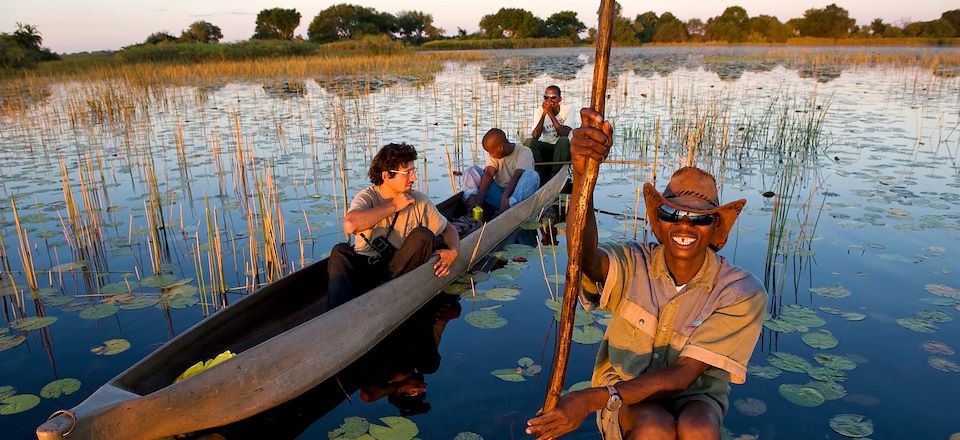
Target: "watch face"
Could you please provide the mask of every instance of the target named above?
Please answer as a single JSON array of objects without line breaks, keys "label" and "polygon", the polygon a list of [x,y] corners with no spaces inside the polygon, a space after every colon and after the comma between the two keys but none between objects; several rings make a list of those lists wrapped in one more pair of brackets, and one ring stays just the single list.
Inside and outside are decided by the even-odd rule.
[{"label": "watch face", "polygon": [[615,387],[607,385],[607,389],[610,394],[607,404],[607,409],[610,411],[616,411],[620,409],[622,405],[622,400],[621,396]]}]

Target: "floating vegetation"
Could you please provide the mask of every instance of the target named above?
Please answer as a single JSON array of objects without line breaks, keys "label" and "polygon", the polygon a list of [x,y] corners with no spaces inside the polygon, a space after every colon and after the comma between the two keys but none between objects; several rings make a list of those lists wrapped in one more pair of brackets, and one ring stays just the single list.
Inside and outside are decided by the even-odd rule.
[{"label": "floating vegetation", "polygon": [[951,356],[955,354],[955,351],[945,343],[938,341],[925,341],[922,345],[923,349],[928,352],[933,354],[937,354],[947,356]]},{"label": "floating vegetation", "polygon": [[759,366],[751,364],[748,367],[747,373],[752,376],[757,377],[763,379],[774,379],[778,377],[782,374],[782,370],[778,368],[771,366]]},{"label": "floating vegetation", "polygon": [[844,371],[823,367],[816,367],[810,369],[807,373],[812,378],[819,381],[830,382],[841,382],[846,380],[846,375]]},{"label": "floating vegetation", "polygon": [[517,299],[520,293],[520,286],[507,285],[505,286],[499,286],[484,292],[486,298],[497,301],[513,301]]},{"label": "floating vegetation", "polygon": [[105,318],[116,314],[119,309],[115,305],[108,303],[100,303],[84,310],[79,313],[79,318],[90,320],[95,320]]},{"label": "floating vegetation", "polygon": [[847,395],[845,388],[838,383],[830,381],[817,381],[808,382],[802,386],[815,389],[823,396],[825,400],[837,400],[842,398]]},{"label": "floating vegetation", "polygon": [[829,422],[830,427],[836,432],[844,436],[852,438],[862,438],[867,437],[873,434],[874,430],[873,422],[861,415],[851,414],[840,414],[831,418]]},{"label": "floating vegetation", "polygon": [[830,349],[835,348],[838,344],[837,339],[828,330],[820,329],[815,331],[804,334],[802,337],[804,343],[811,347],[819,349]]},{"label": "floating vegetation", "polygon": [[921,319],[909,318],[900,318],[895,321],[901,326],[915,332],[926,333],[934,333],[938,328],[932,323]]},{"label": "floating vegetation", "polygon": [[10,415],[30,410],[39,404],[41,399],[38,396],[30,394],[22,394],[18,395],[13,395],[0,399],[0,415]]},{"label": "floating vegetation", "polygon": [[51,325],[57,321],[58,317],[48,316],[43,317],[31,317],[19,319],[10,326],[15,329],[24,331],[41,329]]},{"label": "floating vegetation", "polygon": [[953,287],[941,284],[928,284],[924,287],[926,291],[934,295],[956,299],[960,299],[960,291]]},{"label": "floating vegetation", "polygon": [[81,385],[80,381],[74,378],[64,378],[62,379],[54,380],[43,387],[40,392],[41,397],[50,399],[72,394],[80,389]]},{"label": "floating vegetation", "polygon": [[562,391],[561,395],[576,391],[587,389],[592,387],[592,384],[590,380],[582,381],[576,383],[572,385],[567,389]]},{"label": "floating vegetation", "polygon": [[6,334],[9,330],[6,328],[0,328],[0,352],[13,348],[19,345],[25,341],[25,337],[21,335],[12,335]]},{"label": "floating vegetation", "polygon": [[591,325],[573,328],[572,339],[576,343],[588,345],[596,344],[602,341],[604,334],[603,330],[600,329]]},{"label": "floating vegetation", "polygon": [[843,287],[844,286],[836,285],[838,286],[828,287],[810,288],[810,291],[817,294],[825,297],[834,298],[844,298],[850,296],[850,291]]},{"label": "floating vegetation", "polygon": [[90,349],[91,353],[98,355],[109,356],[121,353],[129,349],[131,345],[130,342],[125,339],[112,339],[103,342],[100,346],[97,346]]},{"label": "floating vegetation", "polygon": [[537,375],[542,371],[542,367],[536,364],[532,358],[526,357],[518,359],[517,363],[518,367],[513,368],[499,369],[491,371],[492,375],[508,382],[521,382],[526,380],[525,377],[531,377]]},{"label": "floating vegetation", "polygon": [[800,373],[806,373],[813,368],[809,362],[799,356],[783,352],[772,352],[767,359],[771,365],[782,370]]},{"label": "floating vegetation", "polygon": [[815,407],[825,403],[825,398],[817,389],[806,386],[794,384],[781,384],[778,388],[779,393],[788,401],[799,406],[808,407]]},{"label": "floating vegetation", "polygon": [[484,438],[478,434],[471,432],[461,432],[456,435],[453,440],[484,440]]},{"label": "floating vegetation", "polygon": [[847,357],[839,355],[824,353],[819,353],[814,355],[814,360],[821,365],[829,369],[849,371],[854,369],[858,366],[854,361]]},{"label": "floating vegetation", "polygon": [[482,329],[493,329],[503,327],[507,325],[507,320],[497,314],[497,310],[500,306],[495,306],[485,307],[467,314],[464,318],[467,323],[474,327]]},{"label": "floating vegetation", "polygon": [[960,366],[952,361],[941,357],[935,356],[928,358],[928,364],[932,367],[943,372],[954,373],[960,372]]}]

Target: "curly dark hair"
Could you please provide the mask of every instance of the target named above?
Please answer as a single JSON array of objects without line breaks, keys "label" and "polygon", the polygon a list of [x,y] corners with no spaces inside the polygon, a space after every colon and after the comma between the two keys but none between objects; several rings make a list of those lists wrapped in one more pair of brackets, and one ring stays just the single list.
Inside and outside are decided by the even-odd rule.
[{"label": "curly dark hair", "polygon": [[398,144],[390,143],[382,147],[372,160],[368,173],[371,182],[375,185],[380,185],[384,182],[382,174],[385,171],[389,172],[390,177],[394,177],[395,173],[389,171],[398,169],[410,162],[417,160],[417,152],[415,148],[405,143]]}]

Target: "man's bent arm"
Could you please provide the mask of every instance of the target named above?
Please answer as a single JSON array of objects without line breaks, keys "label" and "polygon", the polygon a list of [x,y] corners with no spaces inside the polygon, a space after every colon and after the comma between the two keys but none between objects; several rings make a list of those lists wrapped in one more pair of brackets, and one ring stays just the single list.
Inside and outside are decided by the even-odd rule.
[{"label": "man's bent arm", "polygon": [[343,227],[346,234],[355,234],[369,229],[388,216],[397,212],[395,204],[391,202],[372,208],[351,210],[346,213]]},{"label": "man's bent arm", "polygon": [[546,116],[549,112],[547,111],[543,111],[537,123],[534,127],[532,133],[532,137],[534,140],[538,140],[542,134],[544,121]]},{"label": "man's bent arm", "polygon": [[497,169],[492,166],[486,166],[478,187],[478,193],[481,203],[494,179],[494,176],[497,170]]},{"label": "man's bent arm", "polygon": [[[572,128],[568,126],[561,124],[553,113],[545,112],[550,118],[553,125],[557,130],[558,135],[562,137],[568,136]],[[541,126],[542,129],[542,123]]]},{"label": "man's bent arm", "polygon": [[514,172],[509,183],[504,189],[502,199],[508,201],[515,189],[519,181],[525,170],[521,169],[514,170]]}]

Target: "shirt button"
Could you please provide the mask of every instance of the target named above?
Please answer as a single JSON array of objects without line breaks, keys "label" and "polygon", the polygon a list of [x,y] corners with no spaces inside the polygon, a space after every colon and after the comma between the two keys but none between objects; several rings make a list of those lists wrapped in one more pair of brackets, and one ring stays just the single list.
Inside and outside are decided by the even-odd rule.
[{"label": "shirt button", "polygon": [[644,325],[645,324],[645,320],[644,319],[640,319],[639,322],[640,325]]},{"label": "shirt button", "polygon": [[653,353],[653,358],[655,359],[659,359],[660,356],[659,353]]}]

